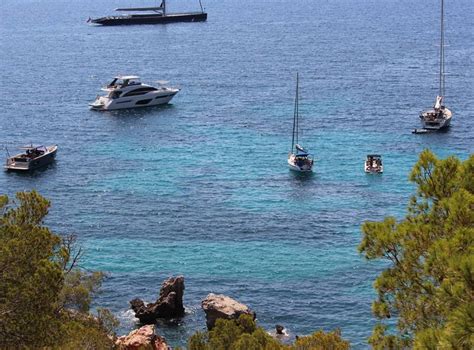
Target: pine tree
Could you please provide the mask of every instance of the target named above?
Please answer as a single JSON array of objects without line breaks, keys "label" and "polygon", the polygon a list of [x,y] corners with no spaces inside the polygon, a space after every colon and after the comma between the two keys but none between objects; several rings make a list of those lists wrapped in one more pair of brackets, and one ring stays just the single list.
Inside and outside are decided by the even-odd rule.
[{"label": "pine tree", "polygon": [[[409,347],[417,349],[474,349],[474,160],[474,156],[463,162],[455,157],[440,160],[428,149],[421,153],[418,161],[411,172],[410,179],[417,187],[416,195],[412,196],[405,219],[399,222],[391,216],[380,222],[367,222],[362,226],[363,236],[359,249],[370,260],[385,260],[389,266],[377,277],[374,286],[379,296],[373,304],[373,313],[382,321],[375,327],[369,342],[374,349],[399,349]],[[397,332],[388,332],[389,328],[383,321],[393,316],[397,318]]]},{"label": "pine tree", "polygon": [[49,210],[50,202],[34,192],[21,192],[17,194],[17,202],[10,202],[7,196],[0,196],[0,349],[16,348],[85,349],[111,349],[113,344],[106,333],[112,333],[117,324],[113,316],[106,310],[99,310],[99,317],[92,316],[89,311],[92,296],[96,293],[104,276],[100,272],[88,273],[78,268],[77,264],[82,254],[81,249],[75,249],[75,236],[62,237],[55,234],[42,223]]}]

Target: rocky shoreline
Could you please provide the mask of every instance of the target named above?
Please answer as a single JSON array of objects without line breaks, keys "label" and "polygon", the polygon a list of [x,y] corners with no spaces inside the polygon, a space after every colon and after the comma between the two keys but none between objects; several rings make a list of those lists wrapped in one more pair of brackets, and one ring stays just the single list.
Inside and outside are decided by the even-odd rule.
[{"label": "rocky shoreline", "polygon": [[[165,338],[157,335],[155,325],[158,320],[169,320],[183,317],[185,313],[183,300],[185,287],[184,282],[184,276],[177,276],[166,279],[162,284],[158,298],[155,302],[146,304],[143,300],[136,298],[130,301],[130,306],[139,322],[141,327],[132,331],[128,334],[117,338],[115,342],[117,348],[121,350],[134,350],[141,349],[164,350],[172,349],[166,342]],[[243,314],[250,315],[255,321],[256,317],[256,312],[252,310],[246,305],[226,295],[210,293],[202,300],[201,305],[202,309],[205,313],[207,329],[210,330],[214,327],[218,319],[232,320],[236,320]],[[282,331],[283,327],[278,325],[276,334]]]}]

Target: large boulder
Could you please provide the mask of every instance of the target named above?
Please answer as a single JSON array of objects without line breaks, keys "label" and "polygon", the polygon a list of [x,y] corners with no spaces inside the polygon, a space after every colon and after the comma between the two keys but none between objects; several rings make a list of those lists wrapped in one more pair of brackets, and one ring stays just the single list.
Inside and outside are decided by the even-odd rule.
[{"label": "large boulder", "polygon": [[135,316],[139,319],[142,324],[154,324],[158,318],[165,319],[175,318],[184,316],[185,310],[183,305],[184,285],[184,276],[178,276],[176,277],[172,277],[164,281],[160,290],[160,294],[158,300],[154,303],[145,304],[141,299],[134,299],[130,302],[132,310],[135,312]]},{"label": "large boulder", "polygon": [[131,332],[126,336],[122,336],[117,339],[115,343],[117,349],[122,350],[168,350],[169,348],[166,343],[165,339],[155,334],[155,327],[152,325],[146,325]]},{"label": "large boulder", "polygon": [[240,315],[245,314],[251,315],[255,320],[256,314],[252,310],[245,305],[227,296],[223,295],[218,295],[211,293],[202,301],[202,307],[206,315],[206,322],[208,329],[212,329],[214,326],[217,319],[238,319]]}]

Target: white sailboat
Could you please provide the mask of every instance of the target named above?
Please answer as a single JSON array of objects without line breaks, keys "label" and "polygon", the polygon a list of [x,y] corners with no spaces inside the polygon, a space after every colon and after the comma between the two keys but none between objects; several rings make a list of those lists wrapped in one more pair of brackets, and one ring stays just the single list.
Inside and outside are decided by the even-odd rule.
[{"label": "white sailboat", "polygon": [[288,155],[288,164],[290,169],[299,172],[311,172],[313,165],[314,161],[310,154],[303,147],[299,145],[299,82],[299,76],[297,72],[296,94],[295,101],[293,124],[292,140],[292,144],[291,149]]},{"label": "white sailboat", "polygon": [[444,105],[445,87],[445,60],[444,37],[444,0],[441,0],[441,13],[440,36],[440,50],[439,57],[440,55],[439,80],[439,91],[433,107],[426,110],[420,113],[420,119],[423,128],[429,130],[440,130],[449,127],[452,117],[452,112]]}]

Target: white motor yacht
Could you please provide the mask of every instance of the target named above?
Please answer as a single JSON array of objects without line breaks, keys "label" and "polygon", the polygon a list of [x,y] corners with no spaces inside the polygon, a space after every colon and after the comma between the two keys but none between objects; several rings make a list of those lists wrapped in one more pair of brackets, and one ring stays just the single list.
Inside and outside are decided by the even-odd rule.
[{"label": "white motor yacht", "polygon": [[[154,106],[168,103],[180,90],[162,85],[158,87],[154,87],[140,82],[139,76],[116,76],[113,81],[101,90],[108,93],[104,96],[97,96],[94,102],[90,104],[91,109],[100,111],[121,109]],[[163,84],[166,82],[160,82]]]}]

